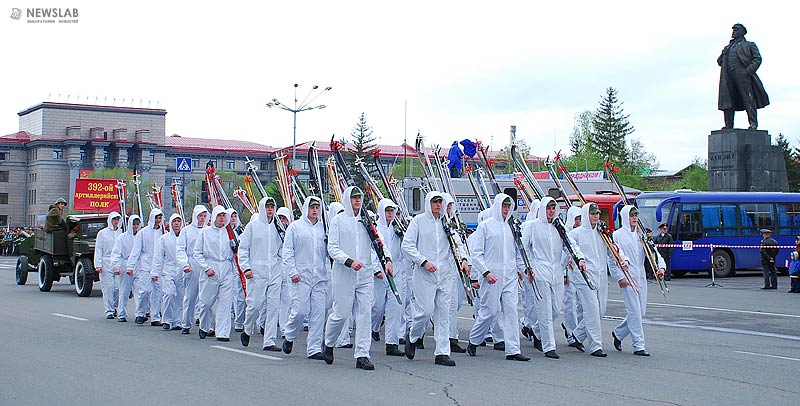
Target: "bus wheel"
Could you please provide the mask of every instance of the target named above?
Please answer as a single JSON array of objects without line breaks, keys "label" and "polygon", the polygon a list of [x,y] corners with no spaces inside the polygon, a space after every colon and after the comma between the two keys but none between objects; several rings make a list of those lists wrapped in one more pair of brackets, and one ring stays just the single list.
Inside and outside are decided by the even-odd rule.
[{"label": "bus wheel", "polygon": [[728,277],[734,275],[735,272],[733,268],[734,263],[730,255],[727,251],[723,250],[715,250],[712,255],[714,263],[714,267],[715,277],[720,278]]}]

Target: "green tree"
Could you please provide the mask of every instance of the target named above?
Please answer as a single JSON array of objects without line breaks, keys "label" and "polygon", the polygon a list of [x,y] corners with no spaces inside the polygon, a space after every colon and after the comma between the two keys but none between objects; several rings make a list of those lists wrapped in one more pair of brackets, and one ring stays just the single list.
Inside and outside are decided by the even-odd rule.
[{"label": "green tree", "polygon": [[[349,164],[353,165],[355,169],[355,162],[356,158],[363,160],[364,164],[368,171],[371,169],[372,165],[371,155],[376,146],[376,139],[373,135],[372,127],[368,123],[364,112],[362,112],[356,124],[351,132],[352,142],[354,147],[350,150],[350,156],[344,155]],[[366,186],[366,181],[359,171],[355,170],[353,172],[357,185],[362,188]]]},{"label": "green tree", "polygon": [[627,168],[630,172],[635,174],[637,173],[643,176],[648,176],[655,170],[658,168],[658,163],[654,154],[648,152],[639,138],[632,138],[630,141],[630,146],[628,150],[628,156],[625,163]]},{"label": "green tree", "polygon": [[593,129],[592,125],[594,118],[594,113],[587,110],[575,115],[575,123],[572,134],[570,136],[570,150],[573,155],[580,155],[591,151],[591,147],[590,140]]},{"label": "green tree", "polygon": [[394,179],[401,180],[407,176],[410,177],[418,177],[422,176],[422,168],[417,157],[407,156],[409,157],[398,159],[396,164],[393,167],[391,171],[391,175]]},{"label": "green tree", "polygon": [[600,104],[595,113],[592,122],[592,130],[589,144],[598,153],[602,156],[608,158],[621,167],[625,167],[628,156],[628,151],[626,143],[627,137],[635,131],[634,127],[629,123],[629,115],[624,114],[622,103],[617,96],[617,92],[612,86],[606,89],[606,95],[600,100]]},{"label": "green tree", "polygon": [[800,191],[800,151],[796,148],[792,148],[788,139],[781,133],[779,133],[777,141],[778,146],[780,146],[782,150],[785,162],[789,191],[792,192],[796,192]]},{"label": "green tree", "polygon": [[682,172],[682,179],[671,184],[666,188],[667,190],[688,189],[699,191],[708,191],[708,176],[707,161],[695,156],[691,166]]}]

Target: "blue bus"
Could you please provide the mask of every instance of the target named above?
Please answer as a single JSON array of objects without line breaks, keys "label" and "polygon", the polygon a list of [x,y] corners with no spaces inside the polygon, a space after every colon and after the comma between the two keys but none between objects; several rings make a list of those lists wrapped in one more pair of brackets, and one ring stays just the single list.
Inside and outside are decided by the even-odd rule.
[{"label": "blue bus", "polygon": [[[762,238],[759,229],[766,228],[772,230],[773,236],[781,246],[795,246],[795,236],[800,235],[800,193],[740,192],[696,192],[689,190],[678,190],[673,192],[643,192],[635,198],[642,224],[656,232],[660,223],[666,223],[675,243],[687,246],[673,249],[671,261],[672,275],[681,276],[689,272],[709,272],[711,253],[708,244],[715,246],[713,253],[715,276],[720,277],[732,276],[737,270],[761,270],[759,248],[730,248],[725,246],[758,246]],[[786,269],[792,249],[782,248],[776,260],[776,267]],[[687,242],[691,242],[691,250]]]}]

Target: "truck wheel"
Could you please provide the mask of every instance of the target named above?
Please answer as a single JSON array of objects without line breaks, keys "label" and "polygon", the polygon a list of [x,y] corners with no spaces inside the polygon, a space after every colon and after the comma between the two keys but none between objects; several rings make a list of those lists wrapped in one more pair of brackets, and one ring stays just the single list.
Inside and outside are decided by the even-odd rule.
[{"label": "truck wheel", "polygon": [[715,277],[720,278],[728,277],[733,276],[735,272],[733,267],[734,265],[733,261],[730,255],[727,251],[723,250],[714,250],[712,255],[714,263],[714,268]]},{"label": "truck wheel", "polygon": [[93,261],[89,258],[81,258],[77,263],[74,272],[74,286],[79,297],[87,297],[91,295],[94,280],[86,275],[94,273]]},{"label": "truck wheel", "polygon": [[27,256],[23,255],[18,258],[16,266],[16,281],[17,285],[25,285],[27,281],[28,275],[28,260]]},{"label": "truck wheel", "polygon": [[52,287],[54,279],[53,276],[55,271],[52,257],[48,253],[41,256],[38,264],[39,290],[43,292],[49,292]]}]

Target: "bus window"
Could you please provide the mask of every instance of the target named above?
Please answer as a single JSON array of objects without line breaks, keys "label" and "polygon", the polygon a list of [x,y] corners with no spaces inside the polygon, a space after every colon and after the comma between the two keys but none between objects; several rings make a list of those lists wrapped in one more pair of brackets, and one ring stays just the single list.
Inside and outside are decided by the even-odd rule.
[{"label": "bus window", "polygon": [[708,236],[734,236],[738,235],[738,230],[736,220],[736,204],[715,204],[702,204],[701,208],[703,232]]},{"label": "bus window", "polygon": [[778,226],[777,235],[800,235],[800,204],[794,203],[777,203],[777,216]]},{"label": "bus window", "polygon": [[742,235],[760,235],[759,229],[764,228],[772,229],[774,223],[773,221],[772,204],[764,203],[743,203],[745,204],[740,204],[739,209],[742,227]]},{"label": "bus window", "polygon": [[693,241],[702,237],[703,233],[701,225],[701,213],[698,204],[682,204],[680,216],[680,227],[679,240],[684,241]]}]

